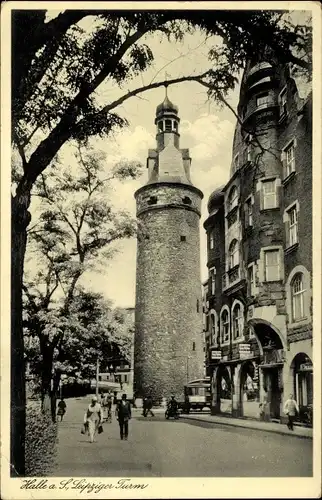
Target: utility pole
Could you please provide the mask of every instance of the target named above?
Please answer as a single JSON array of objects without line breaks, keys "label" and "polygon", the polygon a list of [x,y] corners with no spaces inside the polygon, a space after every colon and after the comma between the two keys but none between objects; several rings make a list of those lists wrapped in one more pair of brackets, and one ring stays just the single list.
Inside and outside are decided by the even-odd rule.
[{"label": "utility pole", "polygon": [[99,392],[99,358],[97,355],[96,368],[96,395],[98,398]]}]

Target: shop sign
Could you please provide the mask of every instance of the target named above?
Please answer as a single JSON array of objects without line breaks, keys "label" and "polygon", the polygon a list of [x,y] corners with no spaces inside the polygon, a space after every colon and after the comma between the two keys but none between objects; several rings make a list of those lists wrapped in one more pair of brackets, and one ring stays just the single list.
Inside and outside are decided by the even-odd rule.
[{"label": "shop sign", "polygon": [[253,355],[253,353],[250,349],[250,344],[239,344],[239,352],[240,358],[244,358],[249,357]]},{"label": "shop sign", "polygon": [[211,359],[214,360],[221,360],[222,357],[221,350],[214,350],[212,351],[211,352]]},{"label": "shop sign", "polygon": [[300,365],[300,371],[313,371],[313,367],[312,363],[304,363]]}]

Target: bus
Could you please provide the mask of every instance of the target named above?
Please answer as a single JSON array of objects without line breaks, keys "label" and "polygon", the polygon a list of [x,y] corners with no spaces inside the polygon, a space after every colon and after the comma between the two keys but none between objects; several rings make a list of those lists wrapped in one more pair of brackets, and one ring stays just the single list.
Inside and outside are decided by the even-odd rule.
[{"label": "bus", "polygon": [[184,394],[185,400],[183,404],[180,404],[183,413],[188,413],[191,411],[201,411],[204,409],[211,407],[211,388],[210,377],[206,377],[202,379],[193,380],[188,383],[184,385]]}]

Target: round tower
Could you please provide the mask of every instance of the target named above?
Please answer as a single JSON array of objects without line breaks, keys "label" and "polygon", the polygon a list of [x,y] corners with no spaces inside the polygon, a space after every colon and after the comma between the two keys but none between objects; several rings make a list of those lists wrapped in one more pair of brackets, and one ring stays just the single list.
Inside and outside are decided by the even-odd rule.
[{"label": "round tower", "polygon": [[135,351],[134,374],[136,396],[141,397],[151,394],[156,401],[173,394],[182,398],[184,385],[189,381],[203,376],[203,357],[202,306],[200,271],[200,244],[199,227],[202,192],[193,185],[190,178],[190,168],[191,160],[188,149],[179,149],[179,125],[178,108],[171,102],[166,94],[164,101],[157,107],[155,120],[156,128],[156,149],[149,150],[147,163],[148,173],[148,182],[135,193],[139,231],[137,247],[136,302],[135,319]]}]

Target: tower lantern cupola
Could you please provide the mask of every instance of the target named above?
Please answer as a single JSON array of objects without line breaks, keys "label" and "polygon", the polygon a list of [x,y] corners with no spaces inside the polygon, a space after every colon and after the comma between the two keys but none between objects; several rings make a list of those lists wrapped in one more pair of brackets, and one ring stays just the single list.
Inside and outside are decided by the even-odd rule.
[{"label": "tower lantern cupola", "polygon": [[167,90],[167,85],[165,85],[166,94],[163,102],[157,106],[156,110],[156,114],[155,123],[157,128],[156,133],[156,137],[159,148],[162,149],[167,143],[172,142],[177,148],[179,145],[179,127],[180,119],[178,116],[178,107],[172,103],[168,97]]}]

